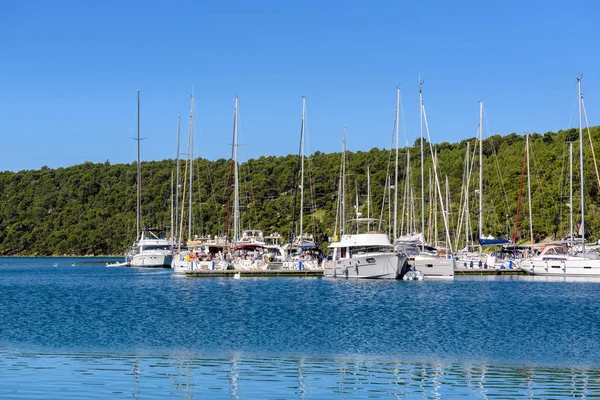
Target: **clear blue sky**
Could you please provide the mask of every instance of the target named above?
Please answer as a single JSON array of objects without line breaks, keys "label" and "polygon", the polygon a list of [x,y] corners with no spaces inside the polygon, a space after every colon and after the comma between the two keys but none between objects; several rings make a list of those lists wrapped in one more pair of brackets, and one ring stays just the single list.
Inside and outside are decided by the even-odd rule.
[{"label": "clear blue sky", "polygon": [[484,99],[486,116],[485,135],[553,131],[576,125],[576,74],[583,73],[583,91],[591,126],[600,124],[600,71],[599,40],[600,1],[310,1],[51,1],[5,0],[0,7],[0,171],[65,167],[89,161],[119,163],[136,160],[136,90],[141,90],[142,160],[175,158],[177,113],[182,117],[182,142],[186,141],[190,92],[195,89],[197,125],[196,153],[210,159],[230,158],[234,96],[240,95],[241,141],[247,144],[240,150],[240,159],[298,153],[302,94],[307,96],[307,151],[339,152],[345,123],[348,131],[348,148],[353,151],[389,147],[393,125],[397,86],[401,86],[404,118],[401,141],[413,142],[419,135],[418,78],[424,81],[425,103],[433,142],[456,141],[476,135],[479,99]]}]

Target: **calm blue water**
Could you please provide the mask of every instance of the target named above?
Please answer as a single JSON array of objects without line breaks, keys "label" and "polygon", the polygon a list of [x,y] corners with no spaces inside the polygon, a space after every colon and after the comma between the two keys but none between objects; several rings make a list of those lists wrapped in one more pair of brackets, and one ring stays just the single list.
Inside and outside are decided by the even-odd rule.
[{"label": "calm blue water", "polygon": [[353,281],[300,278],[192,279],[173,275],[169,270],[105,268],[106,258],[0,258],[0,398],[168,398],[330,398],[448,397],[551,398],[589,397],[600,393],[600,281],[569,281],[527,277],[459,277],[453,282],[426,281],[420,282]]}]

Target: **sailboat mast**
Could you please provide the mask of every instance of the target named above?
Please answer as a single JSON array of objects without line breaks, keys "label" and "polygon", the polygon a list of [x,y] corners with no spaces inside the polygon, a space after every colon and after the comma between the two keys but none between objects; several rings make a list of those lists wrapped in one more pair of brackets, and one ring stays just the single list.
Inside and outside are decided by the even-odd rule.
[{"label": "sailboat mast", "polygon": [[579,125],[580,154],[580,172],[581,210],[581,233],[582,253],[585,254],[585,223],[584,200],[584,162],[583,145],[582,122],[582,109],[581,104],[582,100],[581,85],[581,76],[577,76],[578,88],[578,103]]},{"label": "sailboat mast", "polygon": [[234,124],[234,141],[233,145],[234,149],[234,233],[233,231],[234,239],[234,243],[238,241],[239,237],[239,198],[238,155],[238,96],[236,96],[235,101]]},{"label": "sailboat mast", "polygon": [[[424,161],[423,138],[423,101],[422,86],[423,86],[422,82],[419,82],[420,106],[420,142],[421,164],[421,232],[424,238],[425,232],[425,213],[424,190]],[[425,243],[422,243],[422,250],[424,250]]]},{"label": "sailboat mast", "polygon": [[[484,101],[480,100],[479,115],[479,222],[478,220],[479,228],[479,240],[483,237],[482,223],[483,219],[483,203],[482,180],[482,174],[483,170],[482,165],[483,165],[482,160],[483,135],[482,131],[483,113],[483,102]],[[482,247],[480,243],[479,248],[479,253],[482,254]]]},{"label": "sailboat mast", "polygon": [[137,220],[137,239],[140,240],[141,238],[141,223],[142,225],[141,216],[141,149],[140,126],[140,92],[138,89],[137,104],[138,111],[137,120],[137,200],[136,204]]},{"label": "sailboat mast", "polygon": [[194,155],[193,151],[194,139],[194,96],[192,93],[191,98],[190,125],[189,128],[189,141],[190,145],[189,149],[190,155],[190,173],[189,198],[188,221],[188,240],[192,240],[192,220],[193,212],[192,208],[193,200],[193,167]]},{"label": "sailboat mast", "polygon": [[303,107],[302,108],[301,136],[301,172],[300,195],[300,219],[299,238],[302,242],[303,230],[303,220],[304,198],[303,194],[304,190],[304,146],[305,124],[306,99],[303,95],[302,100]]},{"label": "sailboat mast", "polygon": [[370,212],[371,205],[370,203],[371,201],[370,179],[370,166],[367,166],[367,218],[370,219],[371,217],[371,210]]},{"label": "sailboat mast", "polygon": [[176,164],[176,177],[175,200],[175,232],[174,237],[177,238],[179,237],[178,233],[178,229],[179,223],[178,224],[179,215],[180,179],[180,114],[177,117],[177,141]]},{"label": "sailboat mast", "polygon": [[170,240],[172,246],[174,243],[174,233],[175,229],[174,212],[174,174],[172,170],[171,177],[171,213]]},{"label": "sailboat mast", "polygon": [[341,228],[340,232],[342,235],[345,234],[346,221],[345,210],[346,212],[345,201],[345,194],[346,190],[345,187],[346,165],[346,126],[344,126],[343,148],[342,157],[342,175],[341,180],[342,178],[341,191]]},{"label": "sailboat mast", "polygon": [[395,172],[394,195],[394,214],[393,237],[394,243],[398,237],[397,232],[397,228],[398,190],[398,174],[399,142],[399,117],[400,95],[400,89],[401,88],[397,87],[397,101],[396,106],[395,129]]},{"label": "sailboat mast", "polygon": [[530,170],[529,143],[529,133],[527,133],[526,136],[526,140],[527,168],[527,173],[528,193],[529,215],[530,237],[532,246],[534,242],[532,226],[532,216],[531,197],[530,174]]}]

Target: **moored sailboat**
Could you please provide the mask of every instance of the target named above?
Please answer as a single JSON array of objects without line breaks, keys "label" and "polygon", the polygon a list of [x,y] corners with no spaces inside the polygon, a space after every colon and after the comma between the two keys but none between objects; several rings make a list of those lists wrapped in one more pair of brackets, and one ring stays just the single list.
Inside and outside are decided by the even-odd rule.
[{"label": "moored sailboat", "polygon": [[137,234],[135,242],[125,254],[126,260],[126,265],[132,267],[155,268],[170,267],[172,259],[172,242],[165,237],[163,231],[159,229],[141,229],[142,225],[141,204],[141,149],[140,126],[140,93],[138,90],[137,105],[137,170],[137,202],[136,206],[137,222]]},{"label": "moored sailboat", "polygon": [[555,244],[546,246],[540,254],[522,262],[521,269],[533,275],[546,275],[570,277],[600,277],[600,258],[594,255],[586,253],[585,234],[585,206],[584,173],[583,137],[582,120],[583,96],[581,90],[581,76],[577,76],[578,92],[579,135],[580,165],[580,203],[581,221],[580,252],[576,254],[571,254],[566,246]]}]

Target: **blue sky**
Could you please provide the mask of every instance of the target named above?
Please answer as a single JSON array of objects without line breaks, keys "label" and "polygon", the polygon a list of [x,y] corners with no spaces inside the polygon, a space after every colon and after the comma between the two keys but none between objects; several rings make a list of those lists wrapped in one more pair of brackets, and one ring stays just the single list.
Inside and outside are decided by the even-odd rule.
[{"label": "blue sky", "polygon": [[419,134],[418,79],[424,80],[425,103],[433,142],[456,141],[476,135],[479,99],[485,100],[485,135],[553,131],[576,125],[576,74],[583,73],[583,91],[591,126],[600,124],[600,82],[597,22],[600,18],[600,2],[590,1],[301,1],[26,1],[5,0],[0,7],[0,35],[2,54],[0,66],[0,171],[65,167],[89,161],[119,163],[136,160],[136,92],[141,91],[142,160],[175,158],[177,114],[182,117],[182,144],[186,139],[192,87],[196,97],[196,153],[209,159],[230,158],[234,97],[240,96],[241,161],[265,155],[287,155],[298,151],[302,94],[307,97],[307,151],[339,152],[345,123],[348,134],[348,147],[351,151],[390,147],[394,117],[397,85],[402,91],[401,141],[413,143]]}]

